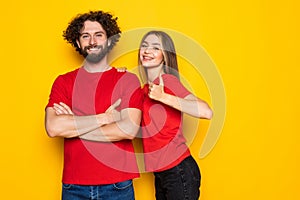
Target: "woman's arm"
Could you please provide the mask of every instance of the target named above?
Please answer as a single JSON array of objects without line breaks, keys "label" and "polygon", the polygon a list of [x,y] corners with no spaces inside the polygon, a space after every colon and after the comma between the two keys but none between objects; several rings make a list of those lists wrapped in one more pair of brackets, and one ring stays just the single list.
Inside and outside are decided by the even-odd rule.
[{"label": "woman's arm", "polygon": [[190,94],[184,98],[180,98],[173,95],[168,94],[164,93],[163,97],[160,100],[161,102],[174,108],[182,112],[198,118],[209,119],[211,119],[213,114],[212,110],[210,108],[207,103],[199,98],[196,97],[192,94]]},{"label": "woman's arm", "polygon": [[207,103],[201,99],[197,97],[192,94],[187,95],[185,98],[181,98],[164,92],[164,83],[161,75],[160,74],[159,79],[160,80],[159,85],[153,84],[154,83],[149,84],[149,94],[148,94],[150,98],[161,102],[178,110],[182,112],[198,118],[209,119],[213,118],[212,117],[213,113],[211,109]]}]

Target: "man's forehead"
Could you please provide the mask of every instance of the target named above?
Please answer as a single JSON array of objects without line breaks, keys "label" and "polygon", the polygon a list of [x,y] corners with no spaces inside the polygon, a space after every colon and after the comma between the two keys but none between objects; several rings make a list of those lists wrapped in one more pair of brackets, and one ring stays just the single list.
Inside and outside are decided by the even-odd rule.
[{"label": "man's forehead", "polygon": [[85,32],[101,32],[105,33],[105,31],[100,23],[96,21],[88,21],[90,20],[86,21],[85,20],[84,25],[81,31],[82,33]]}]

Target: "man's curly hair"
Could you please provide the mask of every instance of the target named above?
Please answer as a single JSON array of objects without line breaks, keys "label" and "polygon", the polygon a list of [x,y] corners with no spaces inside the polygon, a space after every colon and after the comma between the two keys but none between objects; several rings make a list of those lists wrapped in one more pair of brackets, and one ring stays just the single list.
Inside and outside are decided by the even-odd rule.
[{"label": "man's curly hair", "polygon": [[80,36],[80,32],[84,26],[84,22],[88,20],[91,21],[96,21],[100,23],[103,28],[106,32],[107,36],[107,38],[109,38],[111,42],[109,46],[108,47],[108,51],[112,49],[119,40],[121,31],[120,30],[117,23],[117,17],[114,17],[109,13],[101,11],[89,11],[88,13],[80,14],[77,15],[69,24],[65,31],[63,31],[63,36],[64,40],[65,40],[73,46],[74,46],[76,50],[81,54],[81,50],[77,44],[77,39],[78,41]]}]

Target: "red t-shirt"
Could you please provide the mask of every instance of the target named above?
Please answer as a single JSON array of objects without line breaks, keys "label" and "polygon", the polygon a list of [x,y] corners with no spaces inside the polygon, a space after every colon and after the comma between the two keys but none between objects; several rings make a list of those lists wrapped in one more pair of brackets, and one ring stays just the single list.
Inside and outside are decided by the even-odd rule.
[{"label": "red t-shirt", "polygon": [[[143,114],[142,124],[143,142],[145,165],[147,171],[162,171],[173,167],[180,163],[185,158],[191,154],[186,144],[186,140],[183,135],[182,130],[182,113],[179,111],[171,107],[157,101],[150,99],[148,95],[149,89],[148,90],[149,85],[147,83],[143,88],[144,93]],[[164,92],[170,94],[183,98],[190,94],[190,93],[175,76],[168,74],[164,74],[162,77],[164,81]],[[159,79],[155,79],[154,83],[159,85]]]},{"label": "red t-shirt", "polygon": [[[53,85],[47,107],[52,107],[54,103],[64,102],[71,108],[75,115],[93,115],[105,112],[108,107],[114,103],[117,99],[121,98],[121,105],[116,109],[133,108],[142,109],[142,94],[139,80],[134,74],[127,72],[118,72],[114,67],[106,72],[92,73],[88,73],[84,68],[80,68],[62,75],[58,76]],[[133,147],[131,140],[124,140],[116,142],[95,142],[83,140],[79,138],[64,138],[64,158],[63,183],[73,184],[88,185],[109,184],[131,179],[139,176],[136,160]]]}]

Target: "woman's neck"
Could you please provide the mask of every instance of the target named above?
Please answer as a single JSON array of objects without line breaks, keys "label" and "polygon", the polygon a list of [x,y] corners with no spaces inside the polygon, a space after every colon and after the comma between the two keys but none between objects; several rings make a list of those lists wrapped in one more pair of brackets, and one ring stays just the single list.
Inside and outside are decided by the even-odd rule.
[{"label": "woman's neck", "polygon": [[153,82],[158,76],[159,78],[159,75],[164,73],[162,68],[158,67],[160,68],[149,68],[145,69],[147,70],[147,78],[148,82]]}]

